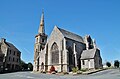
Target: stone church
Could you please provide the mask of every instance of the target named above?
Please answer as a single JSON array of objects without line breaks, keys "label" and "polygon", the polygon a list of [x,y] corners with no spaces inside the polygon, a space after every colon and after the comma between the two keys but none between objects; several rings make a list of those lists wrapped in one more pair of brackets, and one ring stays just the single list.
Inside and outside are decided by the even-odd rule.
[{"label": "stone church", "polygon": [[79,69],[87,68],[88,69],[93,69],[102,68],[102,59],[100,55],[100,50],[101,49],[97,48],[95,40],[94,40],[89,36],[91,35],[87,35],[84,37],[82,37],[78,35],[68,31],[60,28],[56,26],[54,28],[50,36],[49,35],[49,39],[47,39],[48,37],[45,32],[44,19],[44,14],[42,11],[42,14],[39,28],[38,33],[35,37],[34,57],[34,66],[33,71],[50,71],[51,66],[54,66],[56,71],[61,72],[68,72],[72,71],[72,68],[77,67]]}]

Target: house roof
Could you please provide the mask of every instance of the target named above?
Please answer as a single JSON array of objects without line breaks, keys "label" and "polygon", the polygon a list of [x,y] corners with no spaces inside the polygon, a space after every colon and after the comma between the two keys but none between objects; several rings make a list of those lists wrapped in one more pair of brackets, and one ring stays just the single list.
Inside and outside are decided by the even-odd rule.
[{"label": "house roof", "polygon": [[97,48],[93,48],[95,49],[84,50],[81,55],[81,59],[87,59],[94,58],[94,57],[96,53]]},{"label": "house roof", "polygon": [[19,51],[20,52],[14,45],[8,42],[5,42],[10,48],[16,50],[14,51]]},{"label": "house roof", "polygon": [[84,43],[84,41],[82,37],[78,35],[73,33],[60,28],[58,28],[63,35],[65,37],[76,41]]},{"label": "house roof", "polygon": [[7,47],[9,47],[15,51],[21,52],[11,43],[5,41],[7,40],[5,38],[1,38],[0,45],[3,43],[7,45]]}]

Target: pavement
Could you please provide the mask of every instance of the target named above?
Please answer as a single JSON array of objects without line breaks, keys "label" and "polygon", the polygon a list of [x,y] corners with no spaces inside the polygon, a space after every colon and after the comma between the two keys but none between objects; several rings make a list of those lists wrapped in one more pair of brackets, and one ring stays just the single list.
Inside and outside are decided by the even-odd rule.
[{"label": "pavement", "polygon": [[65,75],[63,76],[51,74],[43,74],[39,73],[25,72],[16,72],[12,73],[0,74],[0,79],[120,79],[120,71],[116,69],[110,69],[106,70],[95,73],[88,75],[75,75],[77,76],[69,75]]}]

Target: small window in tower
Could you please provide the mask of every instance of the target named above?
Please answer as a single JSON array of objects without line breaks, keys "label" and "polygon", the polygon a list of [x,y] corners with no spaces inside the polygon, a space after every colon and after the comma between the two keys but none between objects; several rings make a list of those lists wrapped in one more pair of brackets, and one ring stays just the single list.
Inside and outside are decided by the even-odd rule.
[{"label": "small window in tower", "polygon": [[44,39],[42,39],[42,42],[44,42]]},{"label": "small window in tower", "polygon": [[36,42],[38,42],[38,38],[37,37]]}]

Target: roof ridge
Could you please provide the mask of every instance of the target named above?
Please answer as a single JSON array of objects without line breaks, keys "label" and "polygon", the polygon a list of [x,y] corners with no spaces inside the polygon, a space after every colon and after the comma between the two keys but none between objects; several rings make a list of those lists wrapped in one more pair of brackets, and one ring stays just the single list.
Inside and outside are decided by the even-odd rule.
[{"label": "roof ridge", "polygon": [[63,36],[76,41],[84,43],[83,37],[77,34],[64,29],[57,27],[59,31],[63,34]]},{"label": "roof ridge", "polygon": [[81,37],[81,36],[73,32],[66,30],[62,28],[57,27],[57,28],[65,31],[78,36]]}]

